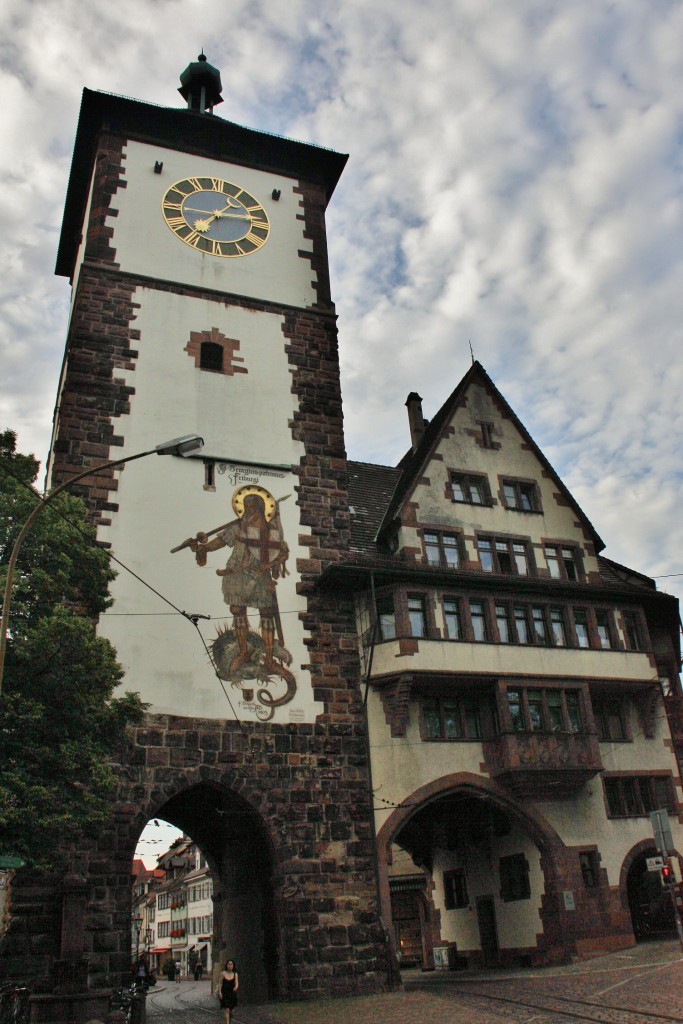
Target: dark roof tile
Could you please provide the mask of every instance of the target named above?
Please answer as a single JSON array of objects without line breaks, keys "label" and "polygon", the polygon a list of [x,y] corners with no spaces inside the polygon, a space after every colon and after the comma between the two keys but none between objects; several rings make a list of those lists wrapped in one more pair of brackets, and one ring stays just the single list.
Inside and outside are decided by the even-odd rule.
[{"label": "dark roof tile", "polygon": [[363,552],[372,553],[376,551],[374,539],[401,475],[400,470],[396,468],[349,461],[348,465],[351,532],[351,549]]}]

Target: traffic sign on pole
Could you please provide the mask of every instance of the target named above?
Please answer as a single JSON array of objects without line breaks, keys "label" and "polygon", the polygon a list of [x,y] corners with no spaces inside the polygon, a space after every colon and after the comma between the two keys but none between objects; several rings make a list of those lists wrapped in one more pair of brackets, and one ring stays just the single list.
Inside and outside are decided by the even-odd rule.
[{"label": "traffic sign on pole", "polygon": [[650,813],[650,819],[653,829],[655,844],[658,850],[665,855],[675,850],[674,846],[671,828],[667,810],[655,810]]}]

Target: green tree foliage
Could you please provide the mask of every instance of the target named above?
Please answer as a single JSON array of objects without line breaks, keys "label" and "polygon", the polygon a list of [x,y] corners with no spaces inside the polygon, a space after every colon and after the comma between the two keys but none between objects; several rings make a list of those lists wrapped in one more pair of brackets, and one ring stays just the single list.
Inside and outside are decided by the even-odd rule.
[{"label": "green tree foliage", "polygon": [[[61,842],[96,835],[107,820],[116,778],[113,762],[123,742],[127,723],[141,719],[143,708],[138,695],[112,696],[123,675],[113,646],[95,633],[96,616],[110,605],[107,585],[115,577],[106,554],[93,543],[95,536],[81,500],[64,493],[39,514],[24,541],[16,568],[11,608],[3,690],[0,696],[0,853],[15,853],[34,866],[53,865]],[[40,467],[34,457],[16,453],[16,435],[7,430],[0,434],[0,585],[3,590],[14,539],[39,499],[32,487]]]}]

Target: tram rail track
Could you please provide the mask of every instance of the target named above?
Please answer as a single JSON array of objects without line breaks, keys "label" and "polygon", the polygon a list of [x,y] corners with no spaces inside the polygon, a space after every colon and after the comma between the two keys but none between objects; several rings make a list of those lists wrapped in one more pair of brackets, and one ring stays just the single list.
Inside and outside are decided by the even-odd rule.
[{"label": "tram rail track", "polygon": [[[468,984],[467,988],[455,987],[453,993],[461,1003],[477,1010],[492,1010],[495,1005],[510,1010],[516,1008],[520,1011],[519,1019],[521,1023],[533,1019],[536,1024],[544,1024],[544,1018],[538,1016],[538,1012],[551,1015],[547,1020],[559,1023],[558,1016],[569,1021],[580,1021],[586,1024],[669,1024],[681,1024],[681,1014],[672,1015],[654,1011],[637,1010],[631,1007],[557,995],[545,995],[537,993],[525,996],[497,995],[488,988],[479,990]],[[521,1016],[525,1011],[534,1012],[533,1018]],[[448,995],[442,991],[441,996],[447,1000]]]}]

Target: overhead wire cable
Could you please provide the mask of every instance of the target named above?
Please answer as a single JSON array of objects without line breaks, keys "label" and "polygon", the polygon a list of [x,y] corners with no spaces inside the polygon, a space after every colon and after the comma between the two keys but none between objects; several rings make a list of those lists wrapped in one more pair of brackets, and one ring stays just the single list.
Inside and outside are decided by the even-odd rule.
[{"label": "overhead wire cable", "polygon": [[[187,618],[189,614],[180,609],[169,599],[162,594],[151,584],[146,581],[137,573],[119,559],[106,547],[90,535],[76,523],[63,513],[54,505],[46,505],[46,509],[55,514],[83,537],[89,544],[105,554],[107,558],[115,563],[135,578],[139,582],[172,608],[177,613]],[[0,468],[10,476],[40,501],[44,500],[34,488],[0,461]]]},{"label": "overhead wire cable", "polygon": [[[199,628],[198,617],[190,615],[187,616],[194,626],[206,653],[213,668],[215,676],[218,680],[235,719],[239,726],[245,740],[248,744],[249,735],[246,731],[242,722],[237,716],[231,700],[223,681],[219,673],[214,657],[205,640]],[[245,752],[247,756],[251,756],[251,751],[248,746]]]}]

